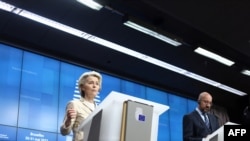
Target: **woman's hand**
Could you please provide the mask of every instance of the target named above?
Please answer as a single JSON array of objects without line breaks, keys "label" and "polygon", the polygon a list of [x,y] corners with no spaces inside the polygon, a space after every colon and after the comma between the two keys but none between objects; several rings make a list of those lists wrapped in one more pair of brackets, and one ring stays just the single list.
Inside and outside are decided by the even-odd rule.
[{"label": "woman's hand", "polygon": [[67,127],[70,126],[71,122],[71,120],[76,118],[76,110],[72,109],[68,109],[67,112],[67,119],[65,123],[66,128]]}]

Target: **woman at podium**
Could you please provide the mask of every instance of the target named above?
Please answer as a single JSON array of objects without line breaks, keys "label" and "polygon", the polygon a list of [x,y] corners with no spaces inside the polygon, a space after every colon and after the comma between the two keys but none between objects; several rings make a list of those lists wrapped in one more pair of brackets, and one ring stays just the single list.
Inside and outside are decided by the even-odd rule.
[{"label": "woman at podium", "polygon": [[91,72],[86,72],[81,75],[79,79],[78,84],[79,91],[81,95],[80,99],[76,99],[72,100],[67,103],[66,110],[63,122],[60,128],[60,131],[62,135],[69,135],[72,130],[73,134],[73,141],[82,141],[84,135],[83,131],[78,131],[78,127],[83,121],[83,120],[87,118],[89,114],[93,112],[93,111],[96,107],[96,103],[95,103],[94,99],[99,92],[100,92],[102,83],[102,77],[100,73],[93,71],[89,71]]}]

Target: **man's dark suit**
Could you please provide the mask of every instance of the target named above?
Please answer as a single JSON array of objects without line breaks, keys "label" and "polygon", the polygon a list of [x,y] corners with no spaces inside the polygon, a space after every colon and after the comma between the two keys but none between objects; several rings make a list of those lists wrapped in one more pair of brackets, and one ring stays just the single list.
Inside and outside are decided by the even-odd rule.
[{"label": "man's dark suit", "polygon": [[202,138],[206,137],[209,133],[210,134],[219,128],[219,125],[217,117],[213,115],[208,113],[209,122],[210,124],[210,128],[208,128],[205,124],[203,120],[199,114],[199,113],[195,110],[189,114],[185,115],[184,114],[183,121],[183,141],[202,141]]}]

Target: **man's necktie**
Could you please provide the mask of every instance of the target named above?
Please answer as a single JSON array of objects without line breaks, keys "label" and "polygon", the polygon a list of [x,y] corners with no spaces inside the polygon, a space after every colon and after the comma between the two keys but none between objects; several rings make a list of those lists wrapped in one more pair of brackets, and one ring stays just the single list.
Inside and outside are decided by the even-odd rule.
[{"label": "man's necktie", "polygon": [[203,113],[204,119],[204,121],[207,127],[209,128],[209,120],[206,113]]}]

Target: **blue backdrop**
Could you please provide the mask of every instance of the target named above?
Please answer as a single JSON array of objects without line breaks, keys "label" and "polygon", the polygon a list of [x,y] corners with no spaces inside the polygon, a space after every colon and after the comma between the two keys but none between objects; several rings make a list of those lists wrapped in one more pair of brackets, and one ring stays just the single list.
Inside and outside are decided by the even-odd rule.
[{"label": "blue backdrop", "polygon": [[[67,136],[60,135],[59,128],[63,120],[66,103],[73,98],[78,98],[79,94],[76,87],[78,78],[82,73],[90,69],[78,66],[52,58],[29,52],[13,47],[4,44],[0,44],[0,67],[0,109],[1,113],[0,120],[0,140],[3,141],[57,141],[62,141],[71,140],[71,135]],[[182,116],[196,107],[196,101],[191,100],[169,93],[165,92],[143,85],[130,81],[102,73],[103,77],[103,86],[101,92],[95,100],[99,103],[113,90],[137,97],[145,99],[170,106],[169,110],[161,115],[159,120],[158,141],[178,141],[182,140]]]}]

